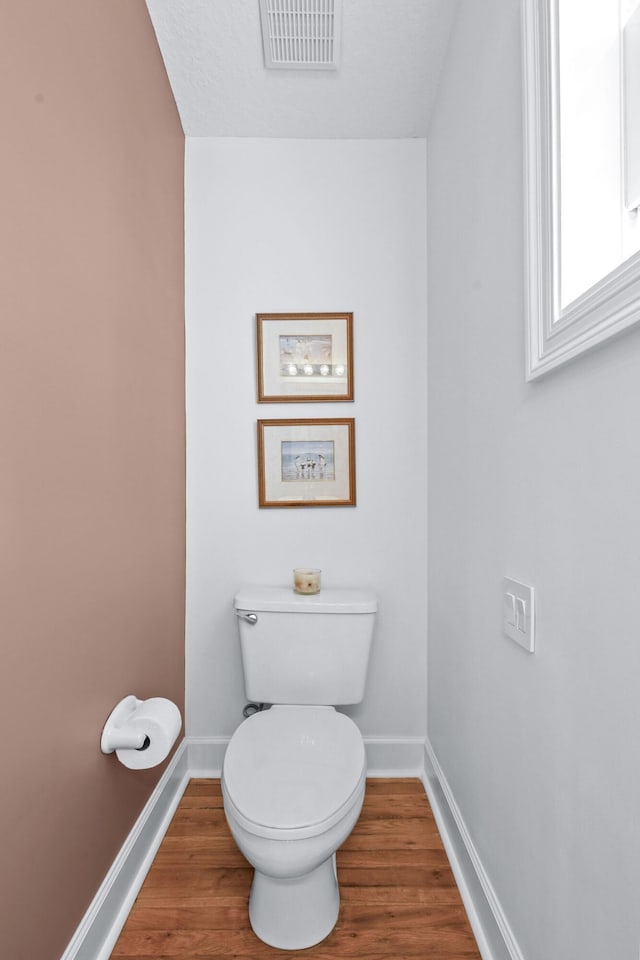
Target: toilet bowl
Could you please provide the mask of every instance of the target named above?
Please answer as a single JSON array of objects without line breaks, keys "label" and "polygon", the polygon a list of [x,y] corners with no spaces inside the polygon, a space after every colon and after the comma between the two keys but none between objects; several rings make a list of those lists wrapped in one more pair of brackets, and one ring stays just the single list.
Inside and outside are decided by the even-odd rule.
[{"label": "toilet bowl", "polygon": [[339,912],[339,895],[334,854],[351,832],[359,816],[365,793],[366,766],[364,744],[356,724],[331,706],[303,705],[278,705],[247,718],[235,732],[227,748],[222,771],[222,786],[225,815],[236,844],[255,870],[248,910],[253,931],[267,944],[284,949],[305,949],[323,940],[334,927]]}]

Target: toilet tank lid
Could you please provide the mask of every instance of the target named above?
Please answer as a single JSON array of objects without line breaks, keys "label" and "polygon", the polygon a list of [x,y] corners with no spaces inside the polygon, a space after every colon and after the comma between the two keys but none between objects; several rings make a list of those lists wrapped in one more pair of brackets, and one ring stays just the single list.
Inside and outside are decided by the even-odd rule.
[{"label": "toilet tank lid", "polygon": [[376,612],[377,608],[377,597],[372,591],[361,589],[328,588],[315,595],[296,595],[291,588],[270,586],[244,586],[234,596],[234,606],[236,610],[253,611],[360,614]]}]

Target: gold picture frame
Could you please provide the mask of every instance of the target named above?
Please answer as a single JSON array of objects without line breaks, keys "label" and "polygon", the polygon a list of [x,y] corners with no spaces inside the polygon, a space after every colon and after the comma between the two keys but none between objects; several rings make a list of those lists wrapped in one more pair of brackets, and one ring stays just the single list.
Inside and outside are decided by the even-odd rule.
[{"label": "gold picture frame", "polygon": [[354,401],[353,366],[353,313],[261,313],[256,315],[257,365],[257,399],[259,403],[276,402],[327,402]]},{"label": "gold picture frame", "polygon": [[258,458],[258,482],[259,504],[261,508],[274,507],[356,506],[355,465],[355,418],[324,419],[293,419],[259,420],[257,424]]}]

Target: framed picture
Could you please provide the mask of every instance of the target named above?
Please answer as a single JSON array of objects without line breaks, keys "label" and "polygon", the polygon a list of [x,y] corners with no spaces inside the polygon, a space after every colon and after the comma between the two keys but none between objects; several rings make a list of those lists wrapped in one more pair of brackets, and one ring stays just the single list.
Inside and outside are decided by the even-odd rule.
[{"label": "framed picture", "polygon": [[259,507],[345,506],[356,506],[355,475],[355,419],[286,420],[258,420],[258,465]]},{"label": "framed picture", "polygon": [[291,402],[352,401],[354,397],[353,380],[353,313],[300,313],[296,314],[257,314],[257,384],[258,402]]}]

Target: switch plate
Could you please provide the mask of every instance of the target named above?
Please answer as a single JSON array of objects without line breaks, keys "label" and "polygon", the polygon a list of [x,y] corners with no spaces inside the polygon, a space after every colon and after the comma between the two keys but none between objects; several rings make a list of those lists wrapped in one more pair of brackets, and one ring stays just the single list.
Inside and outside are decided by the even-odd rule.
[{"label": "switch plate", "polygon": [[534,652],[535,631],[534,604],[534,588],[509,578],[503,578],[502,590],[503,624],[504,633],[530,653]]}]

